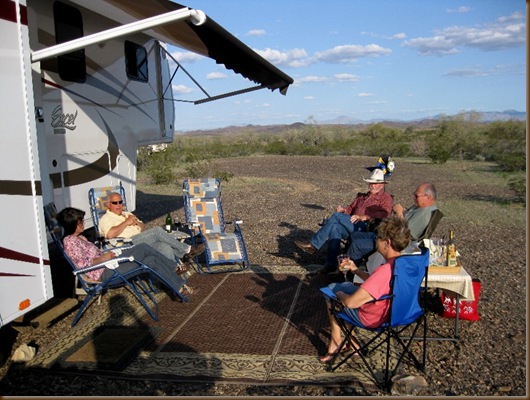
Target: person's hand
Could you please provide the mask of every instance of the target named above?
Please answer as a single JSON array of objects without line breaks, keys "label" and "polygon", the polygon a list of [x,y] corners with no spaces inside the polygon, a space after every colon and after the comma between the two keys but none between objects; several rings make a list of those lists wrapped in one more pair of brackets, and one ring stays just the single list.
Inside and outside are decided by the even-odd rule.
[{"label": "person's hand", "polygon": [[353,272],[358,269],[358,268],[354,262],[350,259],[348,260],[344,260],[340,263],[339,267],[341,271],[348,270],[352,272]]},{"label": "person's hand", "polygon": [[351,222],[354,223],[362,221],[366,221],[366,217],[359,215],[352,215],[350,219]]},{"label": "person's hand", "polygon": [[139,220],[138,219],[135,215],[131,214],[127,217],[126,222],[128,226],[134,225],[137,225]]},{"label": "person's hand", "polygon": [[403,216],[405,209],[402,205],[398,203],[393,206],[393,212],[397,215],[401,217]]},{"label": "person's hand", "polygon": [[344,213],[346,210],[346,208],[340,205],[338,207],[337,205],[336,211],[342,213]]}]

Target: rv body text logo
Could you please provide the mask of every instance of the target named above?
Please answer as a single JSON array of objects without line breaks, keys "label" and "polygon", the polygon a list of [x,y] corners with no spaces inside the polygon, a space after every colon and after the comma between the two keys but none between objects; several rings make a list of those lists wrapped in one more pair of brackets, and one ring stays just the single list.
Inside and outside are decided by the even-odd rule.
[{"label": "rv body text logo", "polygon": [[52,113],[52,118],[51,125],[54,129],[54,133],[58,134],[62,134],[66,133],[66,129],[71,130],[75,130],[76,128],[75,121],[79,112],[76,110],[74,114],[70,113],[63,113],[61,104],[54,109]]}]

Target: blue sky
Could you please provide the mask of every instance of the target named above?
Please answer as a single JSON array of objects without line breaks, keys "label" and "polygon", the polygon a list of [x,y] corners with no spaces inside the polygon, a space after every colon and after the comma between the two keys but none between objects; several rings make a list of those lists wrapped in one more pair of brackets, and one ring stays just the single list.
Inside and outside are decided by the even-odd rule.
[{"label": "blue sky", "polygon": [[[266,89],[200,105],[176,102],[176,130],[211,129],[234,125],[264,125],[314,121],[325,122],[344,116],[361,120],[390,119],[412,120],[442,114],[452,115],[464,111],[500,111],[509,110],[526,111],[526,3],[520,0],[481,0],[459,1],[422,0],[262,0],[182,0],[182,4],[202,11],[247,45],[294,79],[286,96]],[[170,51],[201,84],[211,96],[252,86],[251,82],[209,59],[193,55],[171,46]],[[203,98],[202,94],[185,75],[181,73],[173,88],[175,99],[192,100]]]}]

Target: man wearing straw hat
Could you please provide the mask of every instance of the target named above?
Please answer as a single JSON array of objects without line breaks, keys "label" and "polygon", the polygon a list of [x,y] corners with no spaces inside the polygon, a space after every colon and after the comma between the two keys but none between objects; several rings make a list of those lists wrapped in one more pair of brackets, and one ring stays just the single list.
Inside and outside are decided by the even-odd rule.
[{"label": "man wearing straw hat", "polygon": [[355,199],[348,207],[338,206],[336,210],[323,226],[313,235],[309,241],[302,241],[296,240],[295,243],[301,250],[313,254],[320,250],[325,243],[328,242],[328,247],[326,263],[323,269],[318,272],[321,274],[331,273],[337,270],[337,257],[340,251],[341,240],[346,239],[354,232],[361,231],[365,231],[369,223],[375,220],[388,217],[392,211],[393,199],[384,189],[387,182],[385,179],[384,172],[380,169],[374,169],[370,177],[363,180],[369,184],[369,189],[367,193],[359,194]]}]

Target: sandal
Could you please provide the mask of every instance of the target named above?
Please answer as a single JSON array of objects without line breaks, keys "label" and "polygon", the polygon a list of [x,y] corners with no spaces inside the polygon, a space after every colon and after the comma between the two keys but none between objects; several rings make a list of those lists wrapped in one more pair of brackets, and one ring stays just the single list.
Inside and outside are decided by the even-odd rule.
[{"label": "sandal", "polygon": [[176,266],[175,272],[177,275],[181,275],[187,272],[188,270],[188,268],[183,264]]},{"label": "sandal", "polygon": [[177,266],[174,272],[176,273],[174,274],[180,275],[185,273],[186,271],[187,273],[187,268],[183,266]]},{"label": "sandal", "polygon": [[179,291],[180,294],[184,296],[188,296],[192,294],[195,294],[199,292],[199,289],[190,287],[186,284],[185,283]]},{"label": "sandal", "polygon": [[319,359],[319,361],[325,364],[328,364],[332,362],[334,358],[337,354],[338,353],[327,353],[323,356],[320,356]]}]

